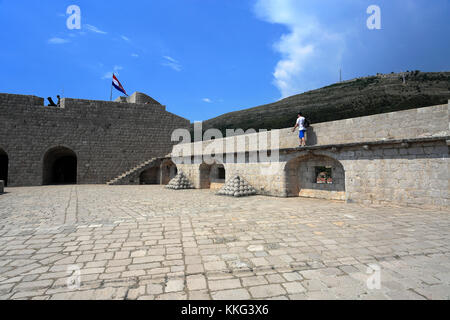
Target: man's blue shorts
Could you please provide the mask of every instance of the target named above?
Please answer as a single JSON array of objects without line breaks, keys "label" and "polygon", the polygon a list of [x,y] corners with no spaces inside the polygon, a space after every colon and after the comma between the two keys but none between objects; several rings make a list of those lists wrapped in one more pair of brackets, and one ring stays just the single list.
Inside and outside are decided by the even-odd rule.
[{"label": "man's blue shorts", "polygon": [[305,130],[299,130],[299,138],[301,139],[305,138]]}]

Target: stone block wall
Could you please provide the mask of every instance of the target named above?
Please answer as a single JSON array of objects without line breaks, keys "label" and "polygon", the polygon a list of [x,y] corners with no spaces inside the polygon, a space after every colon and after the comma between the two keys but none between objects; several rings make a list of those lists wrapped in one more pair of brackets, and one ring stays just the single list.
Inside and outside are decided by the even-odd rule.
[{"label": "stone block wall", "polygon": [[[450,104],[447,104],[375,115],[315,124],[307,130],[307,145],[331,145],[362,142],[442,136],[450,136]],[[204,154],[207,150],[216,146],[230,153],[228,146],[236,146],[233,151],[241,152],[256,151],[270,148],[274,149],[293,148],[299,146],[298,131],[293,132],[291,128],[270,131],[279,143],[272,143],[271,134],[265,133],[255,133],[230,137],[214,140],[193,143],[186,145],[180,144],[175,146],[172,153],[177,154],[183,149],[190,149],[192,154]]]},{"label": "stone block wall", "polygon": [[[419,142],[406,145],[398,144],[373,146],[369,150],[365,150],[362,146],[345,148],[334,152],[329,149],[315,151],[311,153],[317,156],[326,156],[335,160],[342,164],[345,175],[345,199],[350,202],[354,202],[366,204],[397,204],[423,207],[450,208],[449,187],[450,174],[449,165],[449,149],[445,141],[436,141],[434,142]],[[285,156],[286,164],[296,157],[304,156],[305,151]]]},{"label": "stone block wall", "polygon": [[[225,169],[225,181],[237,175],[244,177],[250,185],[254,186],[257,190],[259,194],[273,196],[278,196],[282,197],[286,196],[285,186],[283,174],[284,163],[280,162],[271,164],[265,163],[232,163],[222,162]],[[211,173],[208,169],[207,177],[204,173],[204,164],[196,163],[189,164],[183,163],[184,164],[177,163],[177,169],[183,171],[197,189],[205,188],[211,183],[215,182],[214,177],[211,178]]]},{"label": "stone block wall", "polygon": [[351,201],[368,204],[391,204],[389,203],[426,207],[450,208],[449,188],[450,172],[449,149],[445,141],[440,142],[417,143],[404,147],[397,145],[386,146],[367,150],[352,150],[344,151],[338,156],[345,169],[346,179],[346,197]]},{"label": "stone block wall", "polygon": [[[285,197],[295,195],[331,199],[338,199],[365,204],[394,204],[445,209],[450,208],[449,187],[450,174],[449,149],[449,105],[435,106],[353,119],[330,122],[314,126],[317,134],[317,146],[304,149],[292,149],[297,146],[296,135],[292,138],[291,128],[279,130],[280,140],[280,153],[277,159],[259,161],[252,159],[253,152],[266,153],[267,146],[259,143],[258,138],[262,133],[189,144],[181,144],[174,147],[172,154],[175,163],[179,163],[181,151],[193,153],[199,162],[195,164],[177,164],[179,168],[184,171],[198,189],[201,183],[199,156],[212,152],[218,155],[220,149],[213,146],[224,146],[231,142],[236,143],[237,138],[244,139],[248,142],[236,150],[236,154],[221,154],[227,180],[236,174],[243,177],[257,190],[258,194]],[[315,166],[325,166],[332,165],[334,174],[334,185],[322,185],[312,182],[310,175]],[[245,154],[244,160],[236,161],[241,154]],[[347,128],[342,135],[338,134],[342,127]],[[291,188],[297,182],[298,190]],[[388,130],[382,134],[378,130]]]},{"label": "stone block wall", "polygon": [[127,97],[123,96],[118,97],[115,101],[118,102],[130,103],[139,104],[155,104],[159,105],[160,103],[147,95],[139,92],[134,92],[133,94]]},{"label": "stone block wall", "polygon": [[[406,144],[390,144],[373,146],[367,150],[360,146],[348,147],[332,151],[332,147],[312,151],[302,150],[287,154],[281,154],[279,162],[265,163],[248,162],[242,163],[224,163],[227,180],[236,174],[243,177],[257,190],[258,194],[283,197],[294,196],[292,186],[292,178],[299,184],[298,196],[332,199],[365,204],[394,204],[445,209],[450,207],[449,183],[450,175],[449,146],[443,141],[421,142]],[[327,166],[333,166],[333,185],[314,184],[311,180],[311,171],[316,166]],[[178,168],[184,171],[198,189],[201,185],[200,164],[177,164]]]},{"label": "stone block wall", "polygon": [[256,189],[258,194],[270,196],[276,196],[283,197],[287,197],[283,172],[284,164],[283,162],[275,163],[259,163],[251,162],[249,163],[224,163],[227,179],[233,177],[234,175],[238,175],[242,177],[252,186]]},{"label": "stone block wall", "polygon": [[44,104],[44,98],[39,97],[31,95],[26,95],[10,94],[0,93],[0,105],[11,106],[43,106]]},{"label": "stone block wall", "polygon": [[437,136],[446,136],[450,135],[449,121],[450,119],[450,104],[441,105],[375,115],[316,124],[307,132],[309,140],[309,145],[317,145],[340,144],[373,141],[403,139],[421,138]]},{"label": "stone block wall", "polygon": [[178,171],[178,172],[182,171],[194,186],[197,189],[201,189],[202,183],[201,185],[200,170],[200,164],[176,164]]},{"label": "stone block wall", "polygon": [[170,152],[174,143],[170,141],[172,131],[178,128],[189,128],[189,121],[165,110],[165,106],[159,104],[142,104],[70,99],[62,99],[60,107],[44,107],[41,97],[0,94],[0,149],[6,153],[9,159],[8,186],[28,186],[41,185],[43,181],[43,160],[47,151],[55,147],[67,147],[77,155],[77,182],[81,184],[105,183],[146,160],[156,157],[163,157]]}]

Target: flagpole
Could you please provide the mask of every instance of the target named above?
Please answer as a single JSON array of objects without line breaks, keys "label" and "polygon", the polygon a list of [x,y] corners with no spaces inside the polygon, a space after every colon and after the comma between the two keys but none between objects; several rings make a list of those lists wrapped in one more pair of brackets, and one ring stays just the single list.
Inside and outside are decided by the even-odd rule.
[{"label": "flagpole", "polygon": [[[112,101],[112,94],[113,86],[111,81],[111,90],[110,97],[110,101]],[[114,76],[114,73],[113,74]]]}]

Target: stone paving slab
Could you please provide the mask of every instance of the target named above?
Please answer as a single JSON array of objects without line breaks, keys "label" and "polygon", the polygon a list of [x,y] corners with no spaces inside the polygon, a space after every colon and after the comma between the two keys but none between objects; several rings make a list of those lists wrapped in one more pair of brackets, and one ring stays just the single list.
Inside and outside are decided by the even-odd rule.
[{"label": "stone paving slab", "polygon": [[450,299],[450,211],[437,211],[400,207],[366,206],[314,199],[262,197],[238,198],[218,197],[210,190],[186,190],[174,192],[159,186],[124,186],[79,185],[19,188],[9,188],[0,199],[0,299],[319,299]]}]

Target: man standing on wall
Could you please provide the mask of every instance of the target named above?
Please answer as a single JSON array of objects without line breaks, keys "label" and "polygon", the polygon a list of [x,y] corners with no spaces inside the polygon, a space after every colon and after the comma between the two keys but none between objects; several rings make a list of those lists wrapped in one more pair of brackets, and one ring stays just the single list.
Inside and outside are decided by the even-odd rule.
[{"label": "man standing on wall", "polygon": [[293,133],[298,126],[299,130],[300,147],[304,147],[306,144],[305,131],[306,133],[305,122],[305,117],[303,117],[301,112],[299,112],[298,115],[298,117],[295,125],[293,129]]}]

